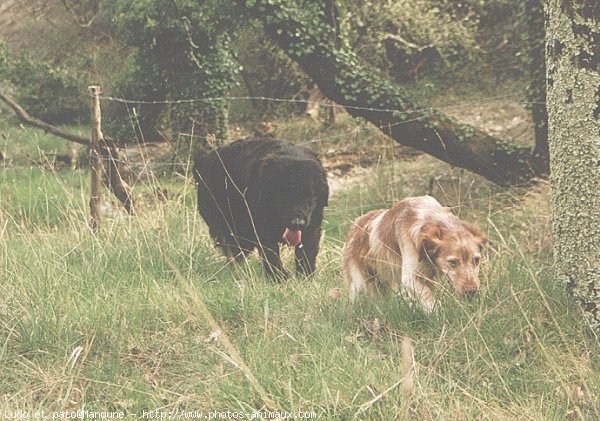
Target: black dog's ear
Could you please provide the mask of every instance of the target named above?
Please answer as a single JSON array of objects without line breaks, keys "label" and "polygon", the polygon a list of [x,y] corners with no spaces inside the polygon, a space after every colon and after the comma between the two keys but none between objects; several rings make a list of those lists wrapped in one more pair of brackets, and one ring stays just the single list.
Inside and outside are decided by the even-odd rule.
[{"label": "black dog's ear", "polygon": [[319,201],[322,205],[323,206],[328,206],[329,190],[329,189],[325,174],[323,174],[323,176],[320,188],[320,194]]},{"label": "black dog's ear", "polygon": [[327,175],[320,161],[315,156],[315,160],[311,162],[309,168],[306,169],[314,175],[312,179],[312,184],[314,191],[316,195],[318,205],[322,207],[328,206],[329,190],[327,179]]},{"label": "black dog's ear", "polygon": [[285,169],[282,165],[281,159],[274,155],[266,155],[260,164],[256,182],[256,189],[258,193],[257,197],[258,201],[266,200],[267,193],[273,190],[273,186],[281,176]]}]

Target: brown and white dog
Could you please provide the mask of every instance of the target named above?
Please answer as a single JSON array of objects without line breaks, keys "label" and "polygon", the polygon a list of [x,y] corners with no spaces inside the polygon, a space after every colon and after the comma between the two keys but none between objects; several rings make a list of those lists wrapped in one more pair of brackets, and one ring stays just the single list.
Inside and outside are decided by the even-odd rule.
[{"label": "brown and white dog", "polygon": [[433,311],[435,301],[431,287],[447,278],[459,297],[475,293],[479,288],[478,274],[482,247],[487,241],[487,237],[481,229],[458,218],[431,196],[427,196],[404,198],[390,209],[374,210],[357,218],[351,228],[342,255],[342,264],[345,284],[352,302],[360,292],[366,289],[374,293],[379,283],[397,293],[401,285],[411,293],[413,297],[419,300],[427,311]]}]

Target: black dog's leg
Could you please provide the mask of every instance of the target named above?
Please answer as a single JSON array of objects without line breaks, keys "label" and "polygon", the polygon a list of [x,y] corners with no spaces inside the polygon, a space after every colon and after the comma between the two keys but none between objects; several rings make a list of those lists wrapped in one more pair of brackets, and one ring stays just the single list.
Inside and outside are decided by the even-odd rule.
[{"label": "black dog's leg", "polygon": [[223,243],[219,243],[218,245],[221,249],[224,255],[231,261],[241,262],[247,253],[242,249],[236,245],[227,244]]},{"label": "black dog's leg", "polygon": [[316,259],[319,249],[319,245],[321,234],[321,230],[322,216],[318,215],[314,215],[315,218],[309,227],[307,231],[303,232],[303,237],[302,246],[295,247],[296,265],[296,270],[298,274],[309,276],[313,274],[316,268]]},{"label": "black dog's leg", "polygon": [[228,234],[216,238],[216,244],[227,258],[232,261],[240,262],[253,250],[254,246],[252,242],[248,240],[236,237],[232,234]]},{"label": "black dog's leg", "polygon": [[279,250],[279,245],[277,241],[271,241],[267,242],[263,242],[258,246],[263,260],[263,267],[269,278],[276,280],[281,280],[287,278],[288,274],[283,267],[280,257]]},{"label": "black dog's leg", "polygon": [[235,240],[232,234],[228,232],[225,228],[220,227],[216,229],[212,226],[209,230],[210,234],[214,241],[216,246],[218,247],[228,260],[237,260],[238,256],[241,252],[240,248],[235,244]]},{"label": "black dog's leg", "polygon": [[297,273],[306,276],[310,276],[315,272],[316,266],[316,259],[319,248],[319,241],[318,241],[320,231],[315,234],[316,240],[313,238],[307,238],[308,241],[303,241],[302,247],[296,247],[295,251],[296,261],[296,269]]}]

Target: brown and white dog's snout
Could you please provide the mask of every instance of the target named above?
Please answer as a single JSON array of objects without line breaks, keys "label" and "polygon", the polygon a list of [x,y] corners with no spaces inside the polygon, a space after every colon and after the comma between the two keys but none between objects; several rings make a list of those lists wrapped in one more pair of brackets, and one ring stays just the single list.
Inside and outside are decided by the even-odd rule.
[{"label": "brown and white dog's snout", "polygon": [[469,298],[474,296],[479,290],[479,286],[478,282],[474,281],[470,282],[461,286],[461,288],[457,290],[459,296],[464,297],[462,296]]}]

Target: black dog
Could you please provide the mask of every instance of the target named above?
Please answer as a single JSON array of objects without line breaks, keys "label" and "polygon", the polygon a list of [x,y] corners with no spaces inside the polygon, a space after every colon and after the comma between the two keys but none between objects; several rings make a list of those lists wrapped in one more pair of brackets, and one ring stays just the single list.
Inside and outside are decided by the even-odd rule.
[{"label": "black dog", "polygon": [[209,227],[210,234],[225,255],[231,259],[240,260],[256,247],[260,252],[265,270],[270,277],[287,275],[280,260],[279,242],[295,247],[296,265],[297,272],[307,275],[313,274],[320,240],[323,210],[328,201],[328,187],[325,172],[316,154],[305,148],[288,144],[275,140],[253,140],[237,140],[195,160],[194,173],[197,187],[199,212]]}]

